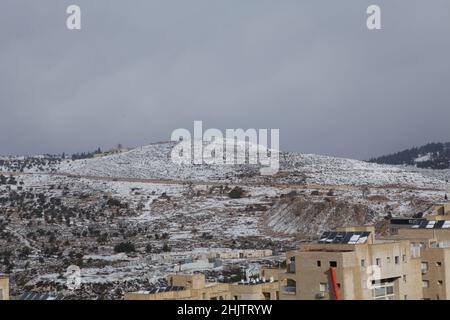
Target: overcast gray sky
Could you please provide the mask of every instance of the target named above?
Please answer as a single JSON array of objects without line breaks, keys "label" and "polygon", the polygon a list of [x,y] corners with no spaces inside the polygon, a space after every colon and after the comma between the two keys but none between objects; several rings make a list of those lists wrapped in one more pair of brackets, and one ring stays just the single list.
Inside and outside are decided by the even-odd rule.
[{"label": "overcast gray sky", "polygon": [[[279,128],[281,149],[303,152],[342,156],[364,159],[432,141],[450,141],[450,1],[382,0],[309,1],[291,0],[131,0],[71,0],[0,0],[0,154],[21,154],[75,152],[110,147],[120,142],[125,145],[136,146],[169,139],[173,129],[182,127],[192,130],[193,120],[203,120],[205,128]],[[66,6],[76,4],[82,8],[82,31],[66,30]],[[382,9],[382,30],[370,31],[366,28],[366,7],[377,3]]]}]

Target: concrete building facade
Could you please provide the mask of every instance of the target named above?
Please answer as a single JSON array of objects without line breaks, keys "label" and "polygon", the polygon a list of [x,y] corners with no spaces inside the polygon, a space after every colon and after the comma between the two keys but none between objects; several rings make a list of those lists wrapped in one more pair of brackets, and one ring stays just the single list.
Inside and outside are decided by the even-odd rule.
[{"label": "concrete building facade", "polygon": [[349,228],[340,228],[333,232],[327,234],[317,243],[304,246],[298,250],[292,251],[287,254],[287,273],[280,275],[280,299],[293,300],[335,299],[350,300],[383,299],[422,299],[422,288],[416,284],[420,282],[421,275],[420,271],[421,265],[420,260],[411,256],[409,241],[397,240],[375,240],[375,227],[351,227]]},{"label": "concrete building facade", "polygon": [[450,217],[447,213],[442,215],[436,215],[428,217],[426,221],[415,225],[408,229],[400,229],[397,235],[390,237],[396,239],[406,239],[410,242],[411,254],[418,259],[420,259],[421,265],[421,280],[418,285],[422,287],[423,291],[423,299],[430,300],[446,300],[450,299]]},{"label": "concrete building facade", "polygon": [[0,274],[0,300],[9,300],[9,278],[6,276]]}]

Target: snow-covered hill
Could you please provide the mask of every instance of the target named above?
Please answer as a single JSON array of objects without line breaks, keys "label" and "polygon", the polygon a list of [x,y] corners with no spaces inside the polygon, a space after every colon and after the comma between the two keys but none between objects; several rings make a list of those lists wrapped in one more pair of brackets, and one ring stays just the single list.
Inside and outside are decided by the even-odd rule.
[{"label": "snow-covered hill", "polygon": [[444,176],[435,173],[431,174],[397,166],[382,165],[349,159],[307,154],[280,152],[280,171],[276,176],[264,177],[259,174],[260,165],[251,165],[185,164],[176,163],[171,160],[171,152],[176,144],[172,142],[165,142],[139,147],[127,152],[98,158],[63,162],[57,170],[62,173],[86,176],[95,176],[140,179],[166,179],[186,181],[206,181],[260,183],[266,182],[289,184],[319,184],[334,185],[405,186],[425,188],[448,188],[449,185]]},{"label": "snow-covered hill", "polygon": [[[152,280],[159,281],[174,269],[171,261],[148,259],[149,255],[165,255],[167,251],[182,252],[188,255],[197,248],[265,249],[283,252],[297,248],[302,242],[315,239],[323,232],[341,226],[374,224],[378,233],[385,232],[389,217],[413,217],[425,212],[435,203],[443,201],[448,189],[449,171],[420,169],[415,167],[381,165],[354,160],[307,154],[281,152],[280,157],[280,172],[274,176],[260,176],[260,165],[232,165],[179,163],[172,161],[171,154],[177,151],[173,142],[146,145],[123,153],[76,161],[54,157],[0,157],[0,228],[4,228],[0,242],[0,248],[13,254],[15,271],[19,275],[14,281],[13,291],[20,294],[22,290],[45,290],[61,287],[60,275],[69,263],[83,263],[83,285],[81,296],[97,298],[99,293],[108,288],[107,297],[117,297],[117,287],[129,291],[150,285],[146,277],[150,274]],[[126,241],[134,245],[135,251],[127,258],[117,254],[116,246]],[[33,251],[27,259],[23,259],[23,246]],[[241,143],[236,148],[254,150],[254,145],[247,147]],[[228,141],[215,141],[216,145],[227,145]],[[7,269],[0,264],[0,273]]]}]

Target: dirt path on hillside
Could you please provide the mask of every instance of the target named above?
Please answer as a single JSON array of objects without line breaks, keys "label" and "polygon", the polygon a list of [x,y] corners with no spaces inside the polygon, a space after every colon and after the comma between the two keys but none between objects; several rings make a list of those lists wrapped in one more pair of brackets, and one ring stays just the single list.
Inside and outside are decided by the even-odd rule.
[{"label": "dirt path on hillside", "polygon": [[329,185],[325,184],[321,185],[317,184],[300,184],[278,183],[255,183],[231,182],[184,180],[160,179],[131,178],[117,177],[92,176],[86,175],[77,175],[65,173],[28,173],[4,172],[1,174],[17,176],[24,175],[41,175],[58,176],[76,179],[84,179],[98,181],[144,183],[155,184],[178,185],[191,185],[208,186],[235,185],[254,187],[270,187],[284,189],[296,189],[331,190],[329,189],[346,191],[359,190],[366,188],[373,189],[380,189],[405,190],[428,191],[440,191],[450,193],[450,189],[414,187],[408,187],[397,185],[383,185],[379,186],[363,185]]}]

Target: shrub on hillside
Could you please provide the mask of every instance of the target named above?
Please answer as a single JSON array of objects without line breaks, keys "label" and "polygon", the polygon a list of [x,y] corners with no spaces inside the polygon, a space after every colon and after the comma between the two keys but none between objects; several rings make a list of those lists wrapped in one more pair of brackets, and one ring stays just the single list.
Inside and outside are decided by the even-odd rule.
[{"label": "shrub on hillside", "polygon": [[244,193],[244,190],[241,188],[237,186],[238,187],[233,188],[228,194],[229,197],[232,198],[236,199],[237,198],[242,198]]},{"label": "shrub on hillside", "polygon": [[118,244],[114,247],[114,252],[119,253],[123,253],[121,252],[127,253],[134,252],[135,250],[135,245],[129,242],[123,242]]}]

